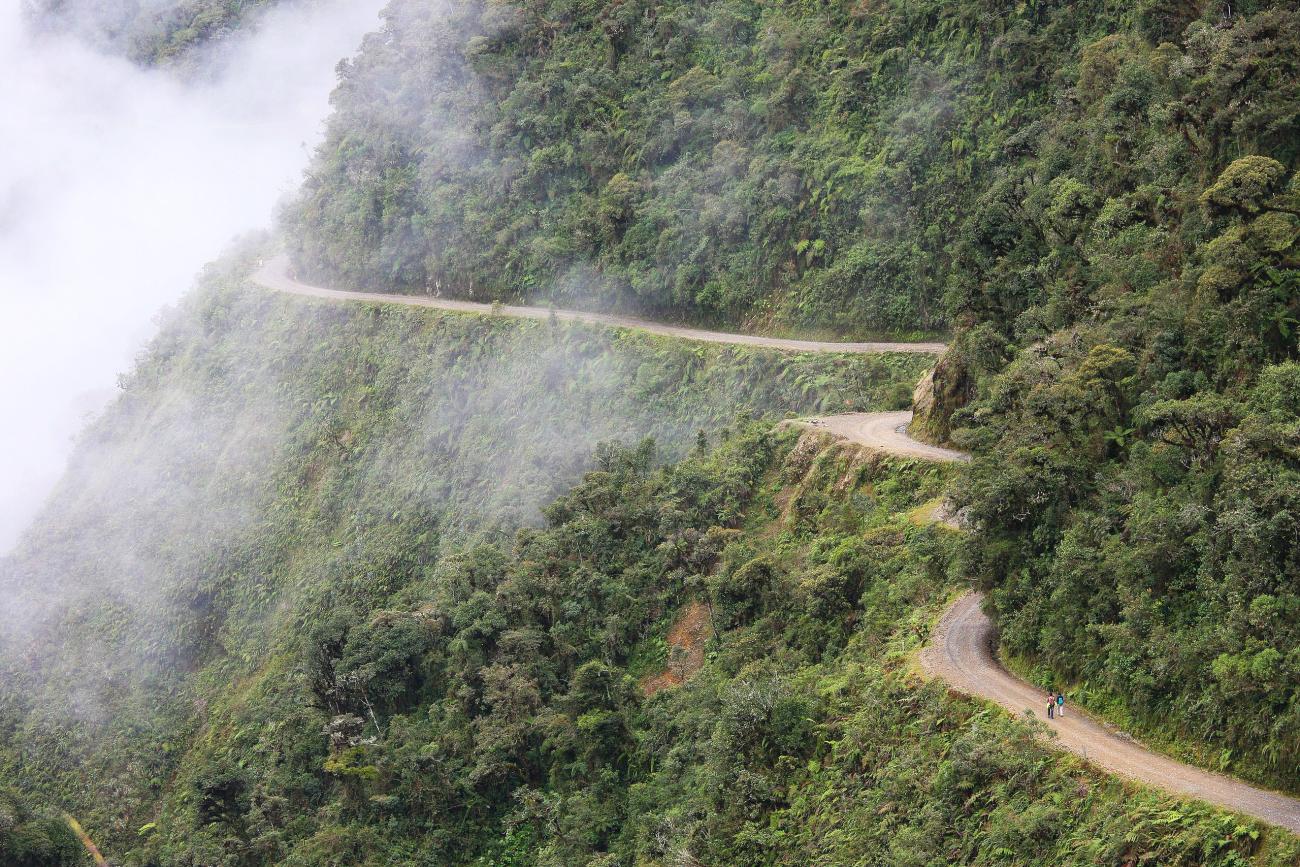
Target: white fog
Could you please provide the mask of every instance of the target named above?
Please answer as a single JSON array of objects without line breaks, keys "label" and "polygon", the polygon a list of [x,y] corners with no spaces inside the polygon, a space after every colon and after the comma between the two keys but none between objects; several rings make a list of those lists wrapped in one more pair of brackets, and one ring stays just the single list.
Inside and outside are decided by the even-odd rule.
[{"label": "white fog", "polygon": [[199,84],[164,70],[145,70],[69,37],[33,36],[15,0],[5,0],[0,15],[0,248],[0,528],[0,553],[10,548],[60,474],[77,430],[113,395],[116,381],[151,334],[156,313],[187,290],[199,269],[239,233],[269,224],[275,203],[294,188],[320,134],[338,61],[352,54],[364,34],[377,26],[380,0],[338,0],[271,12],[247,36],[223,42],[220,53],[208,59],[213,73]]}]

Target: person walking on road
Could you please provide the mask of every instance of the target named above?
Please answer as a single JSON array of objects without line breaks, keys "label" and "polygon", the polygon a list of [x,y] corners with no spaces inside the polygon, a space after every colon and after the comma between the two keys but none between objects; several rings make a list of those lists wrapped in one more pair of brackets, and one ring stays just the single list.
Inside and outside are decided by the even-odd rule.
[{"label": "person walking on road", "polygon": [[1047,716],[1049,720],[1053,719],[1057,704],[1056,700],[1056,696],[1053,692],[1049,691],[1048,696]]},{"label": "person walking on road", "polygon": [[1064,708],[1065,700],[1063,692],[1057,694],[1055,699],[1056,707],[1056,714],[1058,718],[1064,718]]}]

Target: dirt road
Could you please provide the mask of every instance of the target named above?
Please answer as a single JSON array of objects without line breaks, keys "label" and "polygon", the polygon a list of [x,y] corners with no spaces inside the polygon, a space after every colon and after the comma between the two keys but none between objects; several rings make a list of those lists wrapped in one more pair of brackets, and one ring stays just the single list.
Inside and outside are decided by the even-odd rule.
[{"label": "dirt road", "polygon": [[980,608],[981,596],[971,592],[956,602],[944,615],[920,659],[928,674],[941,677],[959,690],[991,700],[1018,716],[1027,709],[1057,734],[1056,742],[1062,747],[1115,774],[1155,787],[1207,802],[1300,833],[1300,800],[1260,789],[1234,779],[1189,766],[1150,751],[1123,734],[1110,729],[1067,706],[1065,718],[1046,721],[1047,693],[1009,674],[994,655],[995,626]]},{"label": "dirt road", "polygon": [[[994,701],[1016,716],[1028,709],[1057,733],[1056,744],[1119,776],[1235,811],[1300,834],[1300,800],[1265,790],[1225,776],[1195,768],[1149,750],[1123,733],[1114,731],[1069,707],[1064,718],[1046,721],[1047,693],[1009,674],[995,656],[995,625],[980,608],[981,595],[969,592],[946,611],[920,658],[928,675],[940,677],[960,691]],[[912,414],[904,411],[888,413],[860,413],[801,420],[797,423],[830,432],[845,439],[902,457],[942,461],[969,461],[967,454],[918,442],[905,433]]]},{"label": "dirt road", "polygon": [[[1300,801],[1177,762],[1150,750],[1068,707],[1066,718],[1049,722],[1060,746],[1111,772],[1168,791],[1209,802],[1300,834]],[[996,702],[1017,716],[1027,709],[1045,719],[1046,693],[1006,672],[994,655],[994,626],[980,608],[980,595],[970,592],[945,612],[920,660],[929,675],[941,677],[959,690]],[[797,351],[865,353],[886,352],[942,353],[946,347],[939,343],[843,343],[781,339],[698,330],[615,315],[559,310],[553,312],[558,319],[630,328],[697,341],[758,346]],[[968,462],[967,454],[916,441],[905,433],[912,417],[911,411],[879,413],[858,413],[794,420],[788,423],[819,429],[867,447],[903,457],[946,462]],[[290,277],[285,258],[271,260],[253,276],[255,282],[277,291],[330,300],[394,304],[545,320],[553,313],[547,308],[510,306],[501,307],[447,299],[405,295],[385,295],[327,289],[304,284]]]},{"label": "dirt road", "polygon": [[862,413],[851,413],[797,420],[793,423],[826,431],[849,441],[880,451],[902,457],[942,462],[969,462],[969,455],[955,450],[934,446],[914,439],[905,432],[912,419],[912,411],[905,410],[892,412]]},{"label": "dirt road", "polygon": [[627,316],[541,307],[505,305],[498,307],[488,304],[426,296],[371,293],[329,289],[300,282],[291,275],[287,257],[280,256],[270,260],[251,276],[255,283],[277,291],[328,300],[391,304],[431,308],[449,311],[545,320],[554,315],[559,321],[592,323],[621,328],[630,328],[676,338],[703,342],[752,346],[802,352],[877,353],[895,352],[940,355],[946,350],[946,345],[938,342],[838,342],[799,340],[704,330],[666,324]]}]

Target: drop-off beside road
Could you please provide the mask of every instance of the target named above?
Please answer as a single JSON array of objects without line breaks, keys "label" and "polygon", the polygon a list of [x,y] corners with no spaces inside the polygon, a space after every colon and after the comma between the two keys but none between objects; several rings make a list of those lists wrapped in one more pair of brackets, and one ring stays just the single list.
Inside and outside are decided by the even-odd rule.
[{"label": "drop-off beside road", "polygon": [[[1045,721],[1060,746],[1117,775],[1184,796],[1202,800],[1300,834],[1300,800],[1246,784],[1238,780],[1193,767],[1151,751],[1121,732],[1113,731],[1070,706],[1064,719],[1045,720],[1046,692],[1011,675],[998,661],[994,650],[995,626],[983,611],[979,593],[968,593],[955,602],[943,615],[920,660],[929,675],[942,678],[958,690],[993,701],[1017,716],[1028,709]],[[809,341],[700,330],[618,315],[524,306],[493,305],[427,296],[366,293],[328,289],[302,283],[291,277],[286,257],[276,257],[252,275],[254,282],[275,291],[335,301],[391,304],[538,320],[555,316],[559,321],[592,323],[703,342],[752,346],[803,352],[878,353],[903,352],[939,355],[947,349],[943,343],[847,342]],[[801,419],[793,422],[878,451],[904,458],[946,462],[967,462],[968,454],[917,441],[906,433],[912,417],[911,411],[856,413]]]},{"label": "drop-off beside road", "polygon": [[431,308],[453,312],[472,313],[545,321],[553,315],[559,321],[580,322],[640,330],[649,333],[702,342],[751,346],[801,352],[831,352],[865,354],[897,352],[941,355],[947,346],[939,342],[836,342],[801,340],[712,331],[661,323],[629,316],[532,306],[497,305],[424,295],[387,294],[328,289],[300,282],[291,275],[287,258],[279,256],[270,260],[253,275],[253,280],[264,287],[287,293],[329,300],[402,305]]}]

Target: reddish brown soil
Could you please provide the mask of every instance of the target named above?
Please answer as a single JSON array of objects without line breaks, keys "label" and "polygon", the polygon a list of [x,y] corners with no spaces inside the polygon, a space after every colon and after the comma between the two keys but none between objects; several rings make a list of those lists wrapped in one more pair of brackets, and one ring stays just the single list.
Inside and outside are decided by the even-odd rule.
[{"label": "reddish brown soil", "polygon": [[704,646],[713,635],[708,606],[697,600],[688,604],[670,630],[666,639],[669,649],[669,662],[664,672],[643,679],[641,687],[644,694],[650,696],[663,689],[681,685],[701,668],[704,662]]}]

